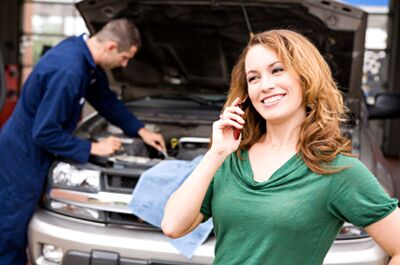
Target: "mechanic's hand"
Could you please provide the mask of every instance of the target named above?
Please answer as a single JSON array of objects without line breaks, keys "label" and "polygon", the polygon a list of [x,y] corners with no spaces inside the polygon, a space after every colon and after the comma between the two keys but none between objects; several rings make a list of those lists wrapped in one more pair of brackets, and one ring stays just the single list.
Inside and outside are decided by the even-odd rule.
[{"label": "mechanic's hand", "polygon": [[152,132],[145,128],[141,128],[138,132],[138,135],[142,138],[145,143],[155,148],[156,150],[166,152],[165,142],[162,135],[159,133]]},{"label": "mechanic's hand", "polygon": [[92,142],[91,147],[90,153],[94,155],[103,156],[107,156],[112,154],[121,149],[122,145],[121,139],[111,136],[96,142]]}]

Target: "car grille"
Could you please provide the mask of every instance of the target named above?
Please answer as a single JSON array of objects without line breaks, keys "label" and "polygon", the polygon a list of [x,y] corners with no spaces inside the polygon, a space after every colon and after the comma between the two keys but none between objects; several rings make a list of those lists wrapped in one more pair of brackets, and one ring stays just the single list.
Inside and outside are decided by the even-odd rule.
[{"label": "car grille", "polygon": [[137,228],[141,228],[145,229],[161,231],[162,230],[158,228],[153,226],[134,215],[132,214],[128,214],[112,212],[107,212],[107,219],[106,223],[109,224],[114,225],[133,226]]},{"label": "car grille", "polygon": [[[143,168],[133,173],[124,171],[110,173],[110,172],[103,174],[104,181],[104,185],[103,190],[107,192],[117,193],[124,194],[132,194],[133,191],[139,180],[141,173],[145,171],[148,168]],[[133,214],[129,214],[125,213],[106,211],[106,224],[132,226],[157,230],[159,229],[147,223]]]},{"label": "car grille", "polygon": [[137,183],[140,177],[136,176],[122,176],[106,174],[105,177],[105,185],[104,190],[106,191],[115,192],[128,193],[132,193],[133,190]]}]

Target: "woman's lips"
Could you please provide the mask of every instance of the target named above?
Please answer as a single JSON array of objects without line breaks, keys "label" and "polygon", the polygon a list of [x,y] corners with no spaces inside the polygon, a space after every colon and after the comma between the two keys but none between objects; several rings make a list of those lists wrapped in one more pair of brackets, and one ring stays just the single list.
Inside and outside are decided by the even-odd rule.
[{"label": "woman's lips", "polygon": [[261,101],[264,105],[272,105],[277,103],[281,101],[281,99],[285,97],[286,94],[284,93],[282,94],[277,94],[269,96],[265,98]]}]

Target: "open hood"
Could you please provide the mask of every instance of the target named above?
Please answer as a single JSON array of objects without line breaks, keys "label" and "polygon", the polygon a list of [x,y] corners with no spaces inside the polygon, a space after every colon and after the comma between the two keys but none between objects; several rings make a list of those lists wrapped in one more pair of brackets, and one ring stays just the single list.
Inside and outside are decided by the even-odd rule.
[{"label": "open hood", "polygon": [[306,35],[320,50],[331,67],[335,78],[342,90],[350,96],[360,93],[367,14],[361,10],[345,4],[327,0],[273,0],[245,1],[235,0],[225,1],[221,0],[205,1],[125,0],[85,0],[76,4],[91,33],[97,32],[110,18],[127,17],[134,19],[143,39],[143,47],[125,69],[113,70],[114,78],[127,84],[126,88],[144,88],[150,93],[151,89],[161,91],[176,90],[195,92],[212,92],[226,93],[229,84],[230,72],[240,53],[247,43],[250,31],[255,33],[276,28],[293,29]]}]

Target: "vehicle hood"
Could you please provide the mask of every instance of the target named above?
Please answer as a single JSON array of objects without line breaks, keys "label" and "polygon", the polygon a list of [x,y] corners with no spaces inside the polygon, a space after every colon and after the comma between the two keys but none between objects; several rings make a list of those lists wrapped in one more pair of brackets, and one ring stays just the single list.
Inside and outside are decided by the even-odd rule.
[{"label": "vehicle hood", "polygon": [[132,90],[136,92],[122,94],[126,97],[134,97],[139,90],[146,94],[174,92],[207,92],[226,93],[228,89],[231,69],[237,60],[240,53],[247,43],[251,32],[257,33],[270,29],[282,28],[295,30],[304,34],[317,46],[332,69],[334,77],[340,88],[350,96],[360,94],[367,13],[360,9],[334,1],[324,0],[286,0],[242,1],[238,0],[222,1],[189,1],[113,0],[85,0],[75,4],[92,34],[98,30],[109,20],[119,17],[128,17],[134,19],[142,37],[143,46],[126,68],[113,70],[114,79],[124,83],[123,90]]}]

